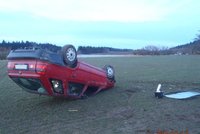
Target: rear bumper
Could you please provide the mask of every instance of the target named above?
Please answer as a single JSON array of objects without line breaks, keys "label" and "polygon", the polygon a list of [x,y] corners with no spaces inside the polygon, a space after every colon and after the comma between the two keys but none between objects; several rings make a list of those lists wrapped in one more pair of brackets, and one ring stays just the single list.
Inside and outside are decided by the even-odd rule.
[{"label": "rear bumper", "polygon": [[[8,70],[8,76],[19,86],[24,90],[28,92],[42,95],[66,97],[68,96],[66,88],[66,84],[60,79],[54,79],[50,77],[49,77],[45,74],[30,73],[26,73],[22,72],[23,73],[18,73],[10,71],[10,73]],[[52,80],[56,80],[61,81],[61,85],[62,89],[61,93],[55,91],[54,86],[53,88]]]}]

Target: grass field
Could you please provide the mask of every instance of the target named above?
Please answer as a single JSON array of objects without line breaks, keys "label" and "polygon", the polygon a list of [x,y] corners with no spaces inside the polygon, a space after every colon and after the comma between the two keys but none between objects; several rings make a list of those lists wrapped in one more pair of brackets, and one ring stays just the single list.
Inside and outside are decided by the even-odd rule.
[{"label": "grass field", "polygon": [[7,61],[0,61],[0,134],[27,133],[31,133],[36,134],[40,133],[44,134],[48,133],[81,134],[109,134],[113,133],[120,134],[154,134],[159,130],[163,132],[174,132],[172,131],[182,132],[188,130],[189,134],[200,134],[200,97],[187,100],[174,100],[165,98],[161,99],[154,98],[154,92],[158,84],[161,83],[163,92],[168,92],[184,90],[189,90],[200,91],[200,56],[157,56],[155,57],[149,56],[143,57],[121,57],[99,58],[81,58],[80,60],[85,61],[96,66],[102,67],[106,64],[110,64],[115,67],[117,84],[114,88],[83,100],[70,100],[37,95],[28,93],[24,91],[20,88],[7,77],[6,68]]}]

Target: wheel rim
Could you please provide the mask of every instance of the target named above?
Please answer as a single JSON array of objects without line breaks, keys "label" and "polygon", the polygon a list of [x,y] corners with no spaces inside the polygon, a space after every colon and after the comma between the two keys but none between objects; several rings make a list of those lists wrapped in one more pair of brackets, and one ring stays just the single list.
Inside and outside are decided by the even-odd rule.
[{"label": "wheel rim", "polygon": [[114,74],[114,70],[112,68],[108,67],[107,69],[108,77],[112,78]]},{"label": "wheel rim", "polygon": [[74,49],[73,48],[69,48],[67,51],[66,56],[68,60],[72,62],[73,61],[76,59],[76,53]]}]

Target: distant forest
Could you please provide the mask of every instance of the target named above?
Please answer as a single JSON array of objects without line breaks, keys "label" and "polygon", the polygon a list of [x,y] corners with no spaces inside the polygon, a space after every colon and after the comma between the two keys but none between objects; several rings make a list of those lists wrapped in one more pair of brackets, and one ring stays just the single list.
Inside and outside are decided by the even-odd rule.
[{"label": "distant forest", "polygon": [[180,54],[184,54],[193,55],[191,54],[196,55],[200,55],[200,37],[199,39],[192,42],[188,43],[184,45],[176,46],[178,47],[171,48],[172,51]]},{"label": "distant forest", "polygon": [[21,48],[36,47],[42,48],[43,49],[47,49],[53,52],[57,52],[57,51],[61,50],[61,47],[48,43],[39,43],[26,41],[24,42],[25,41],[17,42],[19,41],[14,42],[16,41],[11,42],[7,42],[3,40],[0,44],[0,48],[2,49],[6,49],[11,50]]},{"label": "distant forest", "polygon": [[124,53],[131,53],[134,51],[131,49],[122,49],[107,47],[98,47],[84,46],[79,46],[78,49],[78,53],[83,54],[96,54],[100,53],[105,54],[109,54],[113,53],[114,54],[119,53],[117,54],[121,53],[123,54]]},{"label": "distant forest", "polygon": [[[186,44],[177,46],[172,48],[164,47],[159,48],[159,47],[153,45],[149,45],[143,48],[135,50],[129,49],[122,49],[107,47],[99,47],[83,46],[79,46],[77,51],[78,51],[79,54],[125,54],[144,55],[170,55],[174,54],[181,55],[200,55],[200,34],[193,40],[195,41]],[[53,44],[47,43],[39,43],[26,41],[24,42],[25,41],[18,42],[20,41],[7,42],[3,40],[4,41],[0,42],[0,60],[5,59],[10,51],[11,50],[21,48],[35,47],[48,50],[53,52],[57,52],[58,53],[61,49],[61,47]]]},{"label": "distant forest", "polygon": [[174,47],[170,48],[166,47],[162,47],[160,48],[156,46],[152,45],[147,46],[141,49],[135,50],[134,49],[133,54],[138,55],[173,55],[171,54],[176,55],[200,55],[200,34],[197,34],[197,37],[194,39],[195,40],[191,42],[183,45],[181,45]]},{"label": "distant forest", "polygon": [[26,41],[24,42],[25,41],[17,42],[19,41],[14,42],[16,41],[11,42],[7,42],[3,40],[0,44],[0,60],[6,59],[7,55],[9,54],[10,50],[18,49],[19,48],[23,48],[36,47],[49,50],[53,52],[57,52],[61,50],[61,47],[48,43],[39,43]]}]

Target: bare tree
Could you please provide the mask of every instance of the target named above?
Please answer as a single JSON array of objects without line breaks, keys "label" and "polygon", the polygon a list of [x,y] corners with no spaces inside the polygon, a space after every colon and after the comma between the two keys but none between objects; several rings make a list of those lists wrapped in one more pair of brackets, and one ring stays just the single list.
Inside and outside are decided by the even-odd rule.
[{"label": "bare tree", "polygon": [[200,29],[198,34],[196,34],[196,39],[195,37],[194,41],[200,41]]},{"label": "bare tree", "polygon": [[148,45],[150,46],[146,46],[142,49],[153,52],[158,51],[159,51],[159,48],[153,45]]}]

